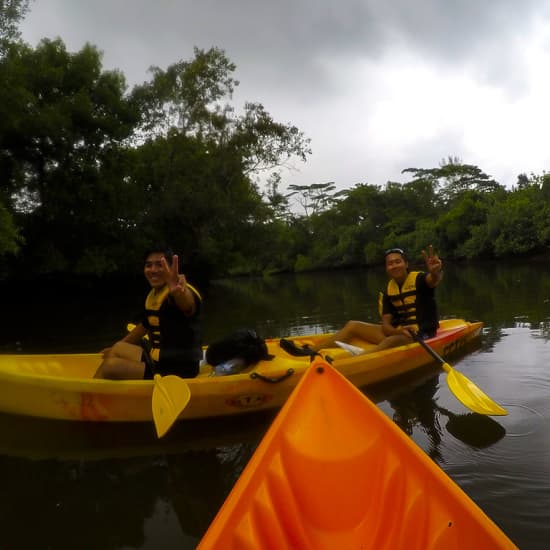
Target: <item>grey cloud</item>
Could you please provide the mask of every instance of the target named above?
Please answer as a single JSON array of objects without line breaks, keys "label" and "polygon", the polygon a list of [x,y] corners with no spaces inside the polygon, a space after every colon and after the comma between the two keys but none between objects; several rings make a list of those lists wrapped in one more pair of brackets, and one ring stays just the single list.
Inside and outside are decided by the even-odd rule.
[{"label": "grey cloud", "polygon": [[[341,2],[313,0],[226,0],[156,0],[95,0],[91,2],[75,2],[71,0],[36,0],[31,6],[31,10],[55,15],[61,36],[77,32],[84,38],[93,42],[110,57],[118,56],[125,66],[130,58],[134,66],[140,61],[163,66],[191,56],[193,46],[204,48],[215,46],[222,47],[244,72],[253,71],[270,84],[275,84],[279,74],[288,74],[297,85],[303,81],[314,81],[320,86],[324,85],[323,60],[337,59],[343,62],[350,59],[382,59],[389,48],[400,47],[445,66],[479,63],[491,81],[504,78],[505,72],[491,74],[482,67],[490,67],[496,54],[501,66],[506,59],[513,60],[515,39],[518,35],[529,33],[536,7],[540,9],[541,3],[530,0],[519,2],[512,0],[463,0],[456,2],[445,0],[345,0]],[[136,76],[127,74],[130,81],[141,80]]]},{"label": "grey cloud", "polygon": [[[461,155],[460,133],[440,135],[429,142],[418,140],[417,145],[406,151],[388,151],[386,159],[374,144],[372,158],[365,158],[363,171],[359,158],[346,159],[346,150],[356,147],[349,135],[357,135],[356,126],[366,124],[388,83],[376,81],[388,66],[394,71],[401,69],[402,63],[420,61],[437,78],[466,75],[476,83],[497,88],[501,94],[514,99],[524,93],[527,81],[523,45],[530,38],[536,21],[550,19],[549,0],[342,0],[169,0],[77,0],[35,0],[31,5],[31,12],[22,28],[24,38],[34,43],[43,36],[61,36],[69,49],[78,50],[87,40],[103,51],[105,68],[120,68],[131,85],[147,79],[147,68],[153,64],[164,68],[178,60],[192,58],[194,45],[200,48],[221,47],[237,66],[236,76],[242,83],[236,94],[237,106],[244,100],[260,101],[277,120],[290,121],[312,137],[315,156],[304,170],[304,178],[338,180],[339,184],[361,181],[381,182],[395,177],[395,166],[401,169],[409,165],[432,166],[448,155]],[[423,82],[403,82],[402,95]],[[349,107],[344,102],[352,95],[356,96]],[[365,89],[354,89],[359,81]],[[393,96],[399,101],[400,88]]]}]

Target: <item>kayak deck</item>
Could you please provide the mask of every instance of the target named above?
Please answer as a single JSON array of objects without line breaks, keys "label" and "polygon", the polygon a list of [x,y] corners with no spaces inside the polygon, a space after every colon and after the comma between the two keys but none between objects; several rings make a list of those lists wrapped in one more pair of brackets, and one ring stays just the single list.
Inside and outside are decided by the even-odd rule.
[{"label": "kayak deck", "polygon": [[418,447],[365,396],[333,368],[322,360],[316,359],[277,416],[200,543],[199,549],[221,548],[238,550],[268,548],[319,549],[352,548],[371,549],[434,549],[465,548],[489,550],[516,547],[467,495]]}]

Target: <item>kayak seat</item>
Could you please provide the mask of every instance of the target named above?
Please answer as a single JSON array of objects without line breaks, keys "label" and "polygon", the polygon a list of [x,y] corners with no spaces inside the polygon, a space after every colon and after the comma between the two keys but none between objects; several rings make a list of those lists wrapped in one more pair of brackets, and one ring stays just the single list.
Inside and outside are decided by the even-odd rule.
[{"label": "kayak seat", "polygon": [[[313,549],[358,548],[394,549],[393,545],[403,531],[402,507],[394,497],[406,487],[404,471],[398,459],[384,452],[379,452],[379,434],[375,433],[371,443],[363,452],[350,454],[346,459],[326,460],[317,458],[310,453],[304,453],[289,439],[283,441],[279,452],[272,456],[265,479],[257,489],[250,521],[242,521],[235,527],[234,536],[235,548],[260,548],[261,541],[270,540],[273,548],[309,548]],[[411,524],[417,532],[410,540],[417,538],[424,530],[421,523],[414,520]],[[374,464],[369,455],[378,457]],[[425,548],[429,546],[419,545],[414,548]]]}]

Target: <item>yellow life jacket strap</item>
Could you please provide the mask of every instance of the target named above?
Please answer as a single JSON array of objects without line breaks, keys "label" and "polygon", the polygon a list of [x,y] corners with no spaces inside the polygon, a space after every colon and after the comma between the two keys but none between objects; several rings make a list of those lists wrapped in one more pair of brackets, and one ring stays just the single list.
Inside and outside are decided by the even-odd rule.
[{"label": "yellow life jacket strap", "polygon": [[202,301],[202,297],[198,290],[193,286],[191,284],[187,283],[187,287],[198,297],[200,301]]}]

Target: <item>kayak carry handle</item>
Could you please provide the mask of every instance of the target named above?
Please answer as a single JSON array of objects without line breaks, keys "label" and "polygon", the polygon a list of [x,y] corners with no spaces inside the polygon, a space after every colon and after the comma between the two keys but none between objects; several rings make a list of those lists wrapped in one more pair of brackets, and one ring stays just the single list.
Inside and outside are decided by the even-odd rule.
[{"label": "kayak carry handle", "polygon": [[288,378],[294,374],[294,369],[289,368],[286,373],[280,376],[276,377],[269,377],[256,372],[251,373],[250,376],[253,380],[257,378],[265,382],[270,383],[277,383],[283,381]]}]

